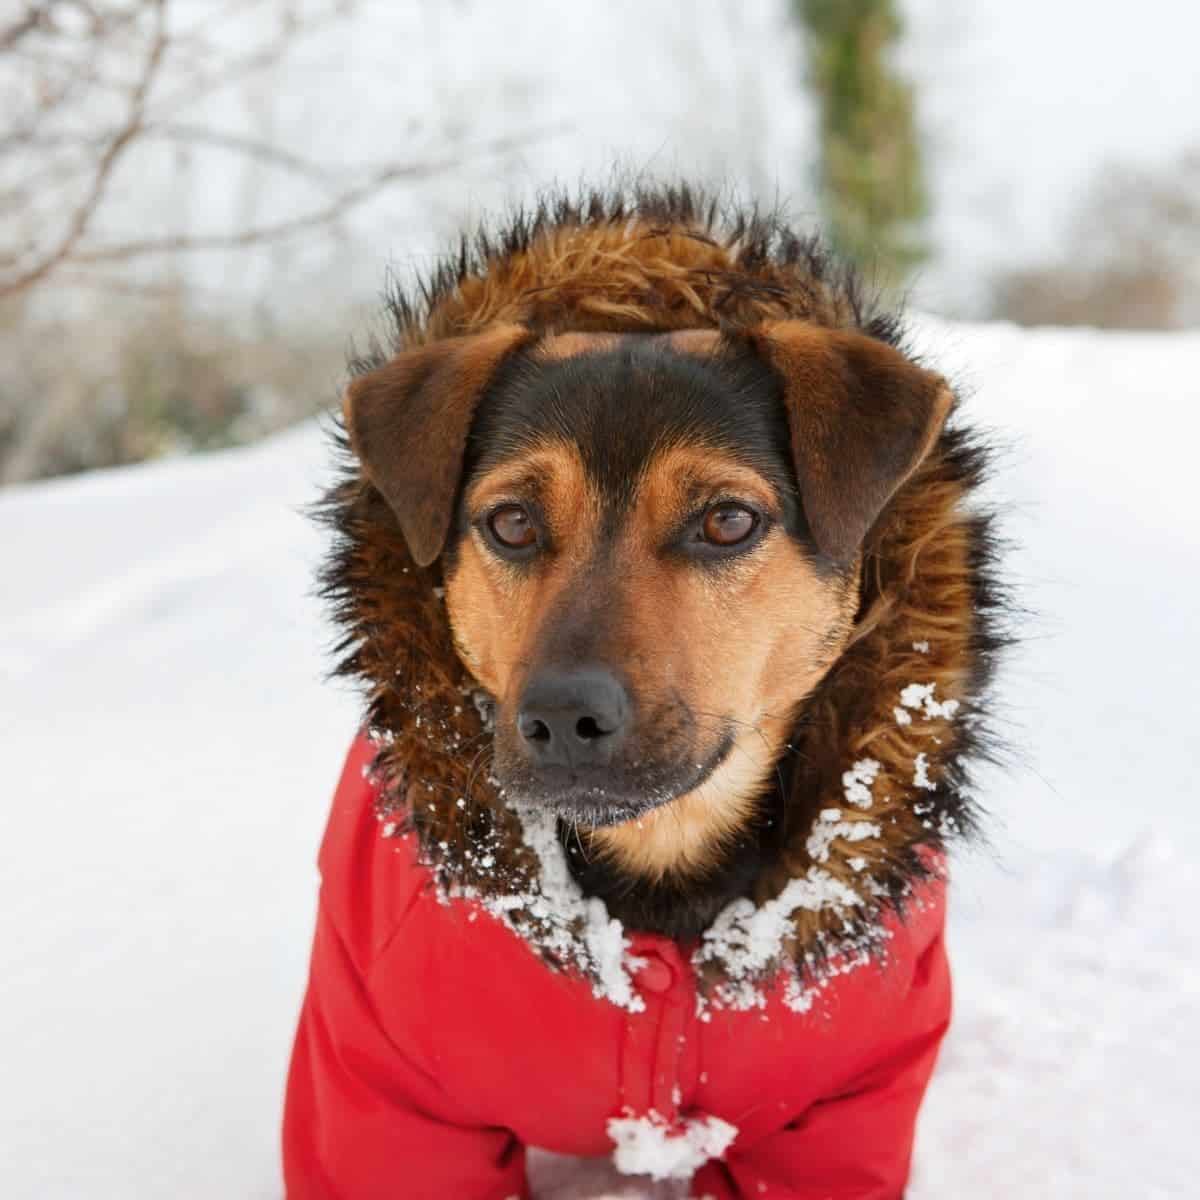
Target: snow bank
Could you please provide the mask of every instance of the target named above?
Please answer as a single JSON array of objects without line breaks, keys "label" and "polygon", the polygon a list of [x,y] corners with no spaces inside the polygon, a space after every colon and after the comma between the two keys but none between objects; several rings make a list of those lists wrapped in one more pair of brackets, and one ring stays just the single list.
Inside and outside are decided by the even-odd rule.
[{"label": "snow bank", "polygon": [[938,1200],[959,1195],[1093,1200],[1097,1197],[1181,1198],[1196,1194],[1200,1155],[1191,1127],[1200,1108],[1200,929],[1194,917],[1200,897],[1200,874],[1192,853],[1154,835],[1107,859],[1061,852],[1022,863],[1016,874],[996,870],[965,873],[957,890],[957,911],[951,925],[950,954],[955,969],[956,1015],[921,1121],[911,1200]]},{"label": "snow bank", "polygon": [[[322,680],[330,634],[310,593],[322,536],[299,513],[326,475],[320,434],[309,426],[249,450],[130,469],[0,493],[0,776],[6,827],[0,850],[0,1194],[8,1200],[279,1197],[276,1133],[285,1064],[304,977],[316,882],[313,860],[329,797],[357,719],[354,697]],[[955,1196],[1160,1197],[1189,1195],[1200,1167],[1196,1138],[1200,949],[1192,916],[1200,907],[1194,846],[1200,834],[1195,683],[1200,674],[1193,610],[1200,569],[1193,450],[1200,420],[1200,339],[952,326],[929,321],[919,341],[976,393],[970,407],[1014,444],[997,487],[1020,547],[1012,560],[1032,609],[1028,644],[1007,676],[1003,720],[1029,764],[986,781],[995,849],[957,864],[951,922],[958,1014],[921,1123],[912,1195],[918,1200]],[[576,1168],[542,1156],[533,1167],[546,1195],[602,1194],[606,1165]],[[846,785],[848,802],[870,788],[863,762]]]}]

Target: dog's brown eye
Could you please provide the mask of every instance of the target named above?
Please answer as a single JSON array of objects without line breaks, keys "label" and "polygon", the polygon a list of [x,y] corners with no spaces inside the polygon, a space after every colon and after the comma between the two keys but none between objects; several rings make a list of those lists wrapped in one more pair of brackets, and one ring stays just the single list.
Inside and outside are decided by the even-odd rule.
[{"label": "dog's brown eye", "polygon": [[731,503],[723,503],[712,507],[704,516],[701,529],[704,540],[713,544],[723,546],[732,546],[745,540],[754,530],[757,524],[757,517],[755,513],[739,505]]},{"label": "dog's brown eye", "polygon": [[536,539],[536,532],[531,517],[521,505],[512,504],[503,506],[494,511],[488,519],[488,526],[496,541],[508,548],[521,549],[532,545]]}]

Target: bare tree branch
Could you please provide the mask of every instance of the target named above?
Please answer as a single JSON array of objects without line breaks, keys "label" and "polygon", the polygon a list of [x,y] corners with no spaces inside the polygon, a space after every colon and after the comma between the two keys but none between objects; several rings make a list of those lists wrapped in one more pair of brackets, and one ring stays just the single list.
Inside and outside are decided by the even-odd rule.
[{"label": "bare tree branch", "polygon": [[[354,0],[228,0],[185,11],[162,0],[30,0],[19,17],[0,32],[0,109],[0,299],[22,293],[54,277],[75,282],[87,271],[113,279],[120,265],[153,256],[227,250],[279,242],[314,229],[329,228],[391,186],[453,171],[475,158],[501,154],[562,130],[560,125],[464,146],[459,133],[444,133],[442,149],[428,159],[328,165],[262,131],[221,128],[206,121],[203,106],[224,88],[248,83],[280,64],[299,42],[346,18]],[[153,142],[228,155],[300,178],[314,189],[307,208],[290,217],[246,218],[225,231],[192,232],[181,215],[158,236],[100,236],[101,214],[111,213],[119,183],[127,180],[131,148]]]},{"label": "bare tree branch", "polygon": [[0,51],[9,51],[29,34],[41,27],[45,19],[47,5],[29,5],[24,15],[12,24],[0,30]]},{"label": "bare tree branch", "polygon": [[[180,122],[161,122],[143,119],[138,135],[145,139],[158,139],[181,145],[200,145],[225,150],[328,184],[334,180],[334,173],[312,161],[269,142],[246,135]],[[100,134],[71,131],[43,135],[38,138],[39,149],[85,151],[106,146],[120,130],[106,130]],[[0,136],[0,152],[17,141],[17,135],[11,134],[6,137]]]},{"label": "bare tree branch", "polygon": [[187,85],[166,93],[160,101],[159,114],[165,117],[194,105],[201,99],[232,83],[242,83],[250,76],[278,64],[294,47],[298,38],[314,33],[336,22],[340,17],[336,9],[305,21],[295,18],[266,44],[244,55],[226,58],[219,67],[196,76]]},{"label": "bare tree branch", "polygon": [[0,298],[28,287],[42,279],[69,256],[88,229],[118,161],[141,128],[147,96],[161,64],[166,45],[166,0],[154,0],[155,27],[139,78],[130,97],[126,118],[121,127],[111,139],[98,160],[88,190],[76,209],[64,234],[57,244],[37,262],[8,280],[0,280]]},{"label": "bare tree branch", "polygon": [[226,150],[305,177],[328,186],[333,183],[336,177],[334,172],[310,160],[274,144],[245,135],[207,128],[203,126],[177,122],[154,123],[146,124],[144,132],[147,137],[162,138],[178,144],[196,144]]},{"label": "bare tree branch", "polygon": [[[427,178],[461,166],[464,154],[418,163],[390,164],[377,170],[356,186],[345,191],[321,207],[297,217],[232,232],[201,235],[177,235],[82,248],[71,255],[71,262],[78,264],[98,264],[161,254],[227,250],[278,240],[318,227],[330,224],[378,194],[385,187],[398,181]],[[509,136],[484,143],[474,149],[474,153],[500,153],[527,144],[535,137],[545,137],[561,131],[562,126],[545,129],[532,135]]]}]

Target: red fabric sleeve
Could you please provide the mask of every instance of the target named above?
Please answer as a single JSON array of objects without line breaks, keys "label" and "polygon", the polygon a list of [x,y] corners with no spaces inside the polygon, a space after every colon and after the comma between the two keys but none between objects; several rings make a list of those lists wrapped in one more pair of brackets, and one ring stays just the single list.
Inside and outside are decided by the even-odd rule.
[{"label": "red fabric sleeve", "polygon": [[506,1129],[473,1125],[427,1073],[410,1061],[379,1025],[366,985],[322,906],[314,942],[311,973],[288,1077],[283,1136],[285,1186],[288,1200],[427,1200],[527,1200],[524,1150]]},{"label": "red fabric sleeve", "polygon": [[818,1103],[780,1130],[739,1154],[735,1143],[724,1162],[711,1162],[695,1176],[690,1195],[721,1200],[897,1200],[904,1196],[909,1173],[917,1114],[950,1019],[951,987],[943,936],[940,932],[915,963],[910,993],[901,1016],[904,1023],[889,1031],[888,1050],[838,1095]]}]

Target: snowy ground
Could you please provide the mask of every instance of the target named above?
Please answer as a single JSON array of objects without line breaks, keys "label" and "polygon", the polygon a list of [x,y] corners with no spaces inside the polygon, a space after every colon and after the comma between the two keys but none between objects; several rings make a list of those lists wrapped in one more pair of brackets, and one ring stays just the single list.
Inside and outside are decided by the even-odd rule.
[{"label": "snowy ground", "polygon": [[[324,478],[326,450],[311,426],[248,450],[107,473],[0,494],[0,775],[6,831],[0,851],[0,1194],[6,1200],[277,1199],[276,1130],[285,1062],[303,979],[314,896],[313,857],[330,791],[356,720],[355,698],[321,681],[329,632],[309,591],[322,536],[299,513]],[[1200,1151],[1192,1126],[1200,1106],[1199,786],[1196,683],[1200,670],[1194,615],[1200,564],[1194,445],[1200,429],[1200,336],[1121,336],[924,324],[921,343],[975,392],[970,409],[1012,443],[996,493],[1005,500],[1026,602],[1039,613],[1005,684],[1005,718],[1027,764],[988,783],[995,845],[959,862],[952,930],[958,1015],[922,1119],[912,1195],[918,1200],[958,1197],[1152,1198],[1194,1196]],[[560,1163],[542,1164],[542,1179],[573,1195]]]}]

